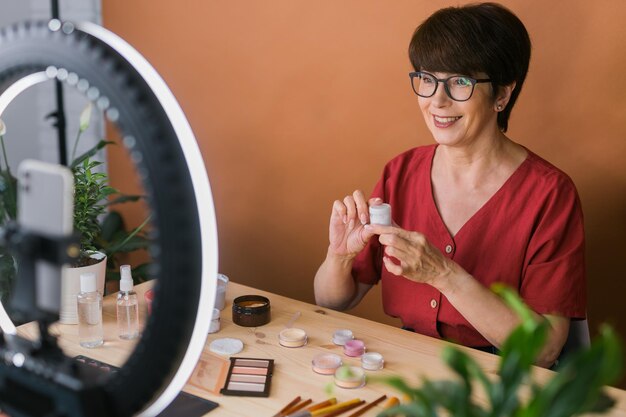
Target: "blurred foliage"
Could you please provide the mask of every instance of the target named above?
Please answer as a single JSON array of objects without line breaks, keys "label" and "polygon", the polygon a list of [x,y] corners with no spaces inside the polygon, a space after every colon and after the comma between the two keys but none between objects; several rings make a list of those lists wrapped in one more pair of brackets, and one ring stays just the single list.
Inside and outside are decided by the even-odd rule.
[{"label": "blurred foliage", "polygon": [[[446,346],[442,353],[442,359],[458,377],[453,380],[435,380],[423,379],[420,387],[410,387],[402,377],[386,378],[382,380],[404,394],[410,401],[379,413],[378,417],[396,416],[417,417],[434,417],[439,415],[461,417],[565,417],[588,413],[597,413],[606,411],[614,405],[614,400],[604,392],[603,387],[618,380],[622,371],[622,346],[619,338],[609,326],[603,326],[597,339],[593,341],[589,349],[582,349],[570,355],[560,364],[559,369],[546,383],[539,385],[531,379],[532,366],[546,339],[549,325],[546,320],[536,321],[531,311],[513,290],[500,286],[493,287],[516,312],[523,321],[509,336],[502,346],[498,377],[492,380],[487,377],[480,367],[468,354],[452,346]],[[485,405],[476,403],[473,394],[476,386],[482,387],[489,403]],[[524,386],[530,388],[530,398],[524,402],[519,398],[519,390]]]}]

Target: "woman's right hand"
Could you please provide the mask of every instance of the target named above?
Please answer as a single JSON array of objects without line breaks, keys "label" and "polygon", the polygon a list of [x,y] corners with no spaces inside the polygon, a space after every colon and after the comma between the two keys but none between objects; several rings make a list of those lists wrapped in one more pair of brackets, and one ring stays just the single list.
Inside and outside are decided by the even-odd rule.
[{"label": "woman's right hand", "polygon": [[[365,246],[373,234],[364,229],[364,225],[369,223],[369,206],[362,191],[356,190],[353,194],[345,197],[342,201],[336,200],[333,204],[329,228],[329,255],[334,255],[345,258],[350,259],[354,258]],[[382,204],[382,199],[378,198],[369,199],[369,205],[375,205]]]}]

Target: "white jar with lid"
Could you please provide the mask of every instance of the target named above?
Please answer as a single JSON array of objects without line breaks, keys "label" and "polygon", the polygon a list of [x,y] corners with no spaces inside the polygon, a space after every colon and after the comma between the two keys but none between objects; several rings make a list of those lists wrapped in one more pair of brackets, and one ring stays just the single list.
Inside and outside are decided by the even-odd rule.
[{"label": "white jar with lid", "polygon": [[216,308],[214,308],[212,314],[212,316],[209,328],[209,333],[215,333],[219,331],[220,329],[220,310]]},{"label": "white jar with lid", "polygon": [[225,295],[228,285],[229,279],[226,275],[219,273],[217,276],[217,284],[215,300],[215,308],[222,311],[225,307]]}]

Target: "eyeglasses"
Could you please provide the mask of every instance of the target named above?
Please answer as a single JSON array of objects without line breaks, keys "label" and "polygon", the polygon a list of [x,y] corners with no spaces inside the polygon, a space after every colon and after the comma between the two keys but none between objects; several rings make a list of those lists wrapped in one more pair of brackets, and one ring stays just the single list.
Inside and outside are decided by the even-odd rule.
[{"label": "eyeglasses", "polygon": [[421,71],[409,73],[413,90],[418,96],[426,98],[431,97],[436,93],[439,83],[443,83],[445,91],[448,97],[455,101],[463,102],[469,100],[473,94],[474,88],[477,83],[491,82],[491,79],[476,79],[466,76],[453,76],[443,79],[439,79],[432,74]]}]

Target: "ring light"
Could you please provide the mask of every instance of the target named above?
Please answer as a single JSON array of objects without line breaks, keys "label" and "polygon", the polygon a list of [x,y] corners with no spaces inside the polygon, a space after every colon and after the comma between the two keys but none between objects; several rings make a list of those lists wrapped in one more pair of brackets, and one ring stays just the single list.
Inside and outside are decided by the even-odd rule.
[{"label": "ring light", "polygon": [[[168,405],[183,387],[198,360],[207,336],[217,280],[217,233],[214,208],[210,186],[200,151],[188,121],[172,93],[153,67],[131,46],[112,32],[92,23],[75,24],[53,20],[49,22],[26,22],[3,29],[0,36],[0,117],[10,102],[26,88],[54,78],[75,87],[94,103],[119,130],[145,188],[154,230],[150,251],[154,260],[156,280],[152,313],[148,319],[141,338],[123,367],[102,384],[110,406],[107,415],[155,415]],[[0,303],[0,325],[5,333],[16,332],[14,328]]]}]

